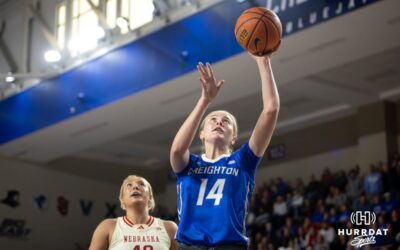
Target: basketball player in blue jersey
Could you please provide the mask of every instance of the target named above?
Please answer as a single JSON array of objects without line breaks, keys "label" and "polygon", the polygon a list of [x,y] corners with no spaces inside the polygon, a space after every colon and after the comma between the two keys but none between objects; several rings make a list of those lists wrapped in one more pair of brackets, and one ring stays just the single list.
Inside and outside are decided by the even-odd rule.
[{"label": "basketball player in blue jersey", "polygon": [[[271,67],[270,54],[260,57],[252,56],[257,63],[261,78],[261,84],[263,108],[250,138],[248,142],[244,143],[237,151],[231,152],[237,138],[238,129],[235,117],[226,111],[215,111],[208,114],[200,125],[202,118],[211,102],[217,95],[225,80],[216,81],[211,65],[199,63],[198,68],[202,90],[201,96],[193,110],[184,122],[175,137],[170,152],[170,160],[173,170],[177,174],[178,212],[180,222],[176,236],[179,245],[178,249],[228,249],[232,250],[247,249],[249,244],[245,229],[245,217],[255,183],[255,175],[256,169],[269,143],[276,124],[280,105],[279,97]],[[204,155],[195,155],[190,153],[189,148],[199,127],[199,136],[204,147]]]},{"label": "basketball player in blue jersey", "polygon": [[175,222],[163,220],[150,216],[148,211],[154,208],[155,204],[152,188],[149,182],[142,177],[134,175],[129,175],[123,182],[121,186],[119,200],[120,198],[121,208],[126,211],[126,215],[115,219],[106,219],[101,222],[96,229],[93,235],[89,250],[177,250],[177,245],[174,238],[177,227]]}]

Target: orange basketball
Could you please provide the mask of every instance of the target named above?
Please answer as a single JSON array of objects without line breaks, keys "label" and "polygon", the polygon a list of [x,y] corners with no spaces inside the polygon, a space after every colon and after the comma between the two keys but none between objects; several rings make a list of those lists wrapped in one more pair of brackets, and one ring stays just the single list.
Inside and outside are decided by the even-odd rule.
[{"label": "orange basketball", "polygon": [[261,56],[275,51],[279,48],[282,36],[282,26],[279,17],[272,11],[263,7],[254,7],[244,11],[238,18],[235,27],[235,35],[238,42],[244,49],[254,55]]}]

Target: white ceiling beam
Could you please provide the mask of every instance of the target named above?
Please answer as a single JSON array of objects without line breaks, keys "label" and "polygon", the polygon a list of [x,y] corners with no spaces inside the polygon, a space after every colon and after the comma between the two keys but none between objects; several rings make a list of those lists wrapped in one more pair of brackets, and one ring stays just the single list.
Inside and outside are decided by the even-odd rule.
[{"label": "white ceiling beam", "polygon": [[107,21],[106,17],[99,7],[94,4],[91,0],[86,0],[87,2],[93,10],[99,19],[101,27],[105,30],[106,33],[110,33],[112,29],[109,25]]},{"label": "white ceiling beam", "polygon": [[17,72],[18,70],[18,65],[17,65],[11,52],[3,38],[3,36],[6,26],[6,22],[3,20],[2,20],[0,25],[0,51],[2,52],[5,59],[10,69],[10,72]]},{"label": "white ceiling beam", "polygon": [[50,29],[49,26],[40,12],[38,6],[36,9],[32,4],[28,4],[29,8],[34,16],[34,17],[38,22],[41,29],[45,37],[51,46],[55,49],[59,51],[61,51],[61,49],[59,45],[58,44],[57,39],[53,33]]}]

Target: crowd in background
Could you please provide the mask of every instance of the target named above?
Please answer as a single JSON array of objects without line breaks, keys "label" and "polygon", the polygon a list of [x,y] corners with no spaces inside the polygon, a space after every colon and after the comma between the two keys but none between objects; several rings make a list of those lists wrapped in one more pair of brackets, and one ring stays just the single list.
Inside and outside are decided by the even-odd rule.
[{"label": "crowd in background", "polygon": [[292,186],[281,178],[277,178],[263,184],[255,192],[247,219],[247,225],[251,238],[251,249],[265,250],[272,249],[286,250],[293,249],[354,249],[349,243],[353,240],[352,236],[338,236],[338,229],[355,228],[350,220],[350,216],[353,211],[373,211],[376,215],[376,222],[368,227],[375,230],[380,229],[388,229],[388,235],[375,236],[375,244],[365,245],[363,249],[375,248],[382,249],[398,249],[400,245],[400,158],[396,152],[389,163],[370,164],[368,173],[361,175],[359,165],[347,171],[342,170],[332,173],[328,167],[324,169],[322,175],[318,178],[313,174],[307,184],[299,177]]}]

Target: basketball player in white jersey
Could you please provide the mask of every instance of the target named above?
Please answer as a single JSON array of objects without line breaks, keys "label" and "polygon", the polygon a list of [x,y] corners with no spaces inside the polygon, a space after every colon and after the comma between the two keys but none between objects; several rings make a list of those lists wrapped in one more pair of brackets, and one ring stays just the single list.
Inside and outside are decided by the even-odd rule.
[{"label": "basketball player in white jersey", "polygon": [[125,216],[114,219],[106,219],[99,224],[93,235],[89,250],[160,250],[177,249],[177,244],[174,237],[177,230],[177,226],[174,222],[162,220],[149,215],[149,210],[154,209],[155,203],[151,186],[147,180],[140,176],[130,175],[123,182],[121,188],[119,197],[122,209],[126,211]]}]

